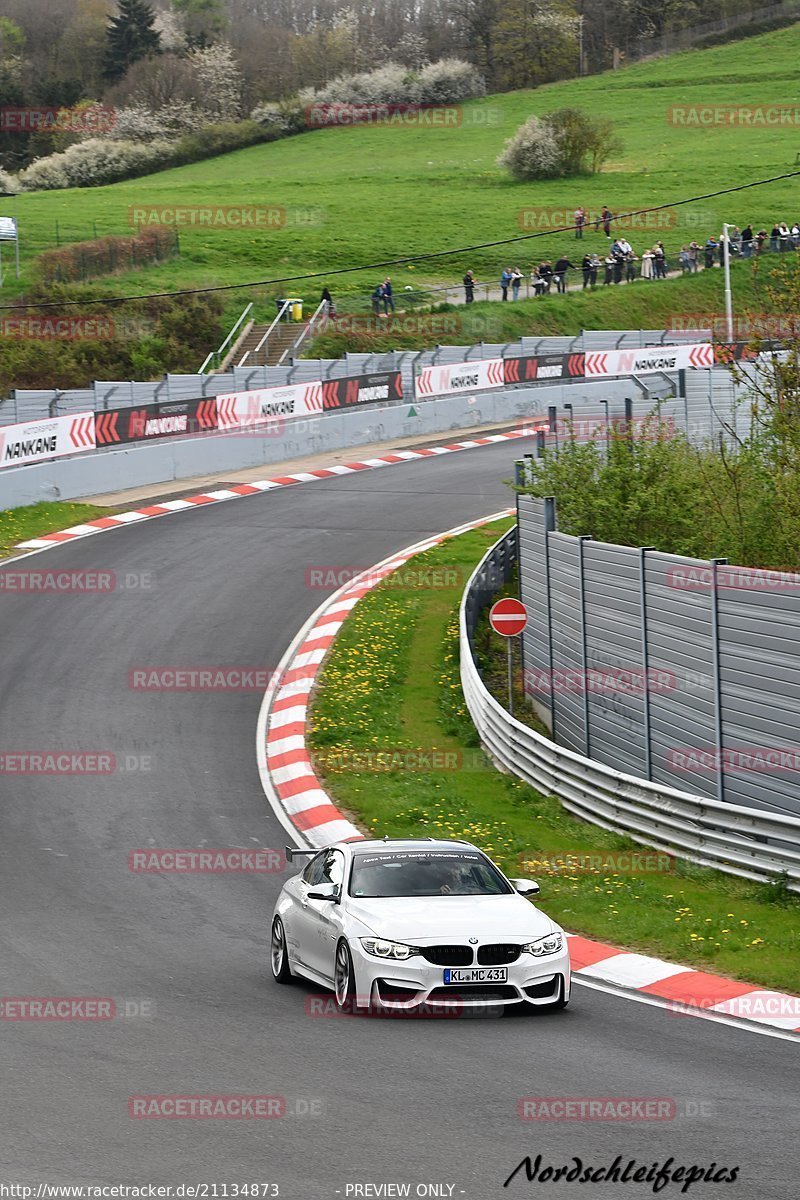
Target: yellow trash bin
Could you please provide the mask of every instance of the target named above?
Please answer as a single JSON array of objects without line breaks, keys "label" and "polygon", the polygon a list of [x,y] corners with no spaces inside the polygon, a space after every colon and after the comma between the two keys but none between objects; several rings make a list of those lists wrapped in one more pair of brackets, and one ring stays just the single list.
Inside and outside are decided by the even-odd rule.
[{"label": "yellow trash bin", "polygon": [[303,302],[302,298],[288,298],[291,306],[291,316],[293,321],[298,322],[303,321]]}]

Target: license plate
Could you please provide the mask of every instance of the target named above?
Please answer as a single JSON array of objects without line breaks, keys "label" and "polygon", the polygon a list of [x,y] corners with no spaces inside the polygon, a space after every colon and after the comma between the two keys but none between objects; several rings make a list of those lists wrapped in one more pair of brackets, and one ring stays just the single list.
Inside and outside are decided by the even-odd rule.
[{"label": "license plate", "polygon": [[507,968],[472,968],[444,969],[444,984],[449,985],[479,983],[489,982],[496,983],[507,983]]}]

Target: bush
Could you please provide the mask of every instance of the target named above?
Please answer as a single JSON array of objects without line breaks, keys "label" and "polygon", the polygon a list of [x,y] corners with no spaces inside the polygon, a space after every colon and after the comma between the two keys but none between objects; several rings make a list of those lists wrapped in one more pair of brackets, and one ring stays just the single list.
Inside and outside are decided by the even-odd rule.
[{"label": "bush", "polygon": [[[427,64],[418,71],[414,71],[400,64],[391,62],[371,71],[338,76],[323,87],[303,89],[288,105],[294,104],[302,112],[314,104],[400,104],[405,103],[446,104],[485,95],[485,81],[471,64],[457,59],[443,59],[437,62]],[[255,119],[261,119],[255,115],[260,109],[252,114]],[[275,106],[262,106],[267,109]]]},{"label": "bush", "polygon": [[420,70],[418,78],[419,98],[420,102],[447,104],[485,95],[485,80],[472,64],[458,59],[443,59],[436,62],[427,64]]},{"label": "bush", "polygon": [[0,167],[0,194],[17,194],[20,190],[20,186],[16,177]]},{"label": "bush", "polygon": [[96,186],[146,173],[160,165],[173,149],[169,142],[154,141],[147,145],[132,142],[93,138],[69,147],[66,151],[36,160],[18,176],[23,191],[51,190],[63,188]]},{"label": "bush", "polygon": [[616,136],[610,119],[600,116],[593,116],[578,109],[564,108],[539,118],[531,116],[508,142],[498,160],[498,165],[506,167],[515,178],[521,181],[577,175],[590,172],[597,173],[612,154],[621,151],[622,145]]},{"label": "bush", "polygon": [[184,134],[176,140],[154,140],[147,144],[130,141],[115,141],[107,138],[87,140],[72,146],[66,151],[37,160],[17,177],[18,190],[32,191],[97,186],[201,160],[261,142],[273,140],[265,129],[254,120],[207,125],[190,134]]},{"label": "bush", "polygon": [[264,141],[273,140],[266,133],[263,127],[253,120],[227,122],[201,127],[195,133],[183,135],[171,148],[170,161],[162,164],[164,166],[186,164],[233,151]]},{"label": "bush", "polygon": [[42,253],[37,260],[37,265],[45,283],[83,280],[120,270],[125,270],[171,257],[178,252],[178,239],[174,229],[167,227],[154,227],[130,236],[110,236],[72,244]]},{"label": "bush", "polygon": [[189,103],[176,101],[158,110],[152,110],[142,103],[116,109],[116,121],[108,136],[111,140],[139,142],[150,142],[154,140],[170,140],[175,139],[197,128],[197,113]]},{"label": "bush", "polygon": [[497,160],[499,165],[508,169],[516,180],[525,181],[558,177],[564,174],[560,148],[552,127],[535,116],[531,116],[506,143],[502,153]]},{"label": "bush", "polygon": [[[6,396],[12,388],[88,387],[94,379],[119,379],[156,378],[165,372],[194,373],[211,345],[218,345],[224,335],[223,301],[216,295],[153,298],[146,300],[129,300],[123,307],[99,300],[96,288],[53,284],[34,288],[22,298],[29,303],[47,303],[49,307],[34,311],[37,317],[89,315],[92,319],[105,319],[114,336],[96,339],[38,338],[5,338],[0,366],[0,396]],[[86,300],[87,307],[59,308],[60,303]]]}]

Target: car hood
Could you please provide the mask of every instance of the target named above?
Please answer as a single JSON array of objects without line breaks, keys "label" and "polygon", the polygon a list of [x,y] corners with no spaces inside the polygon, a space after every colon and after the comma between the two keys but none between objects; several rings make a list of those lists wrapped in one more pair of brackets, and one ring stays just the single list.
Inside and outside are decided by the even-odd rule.
[{"label": "car hood", "polygon": [[411,943],[449,941],[465,942],[470,937],[477,937],[481,943],[511,938],[527,940],[546,935],[559,927],[527,900],[516,894],[495,896],[442,896],[415,898],[348,898],[348,912],[378,936]]}]

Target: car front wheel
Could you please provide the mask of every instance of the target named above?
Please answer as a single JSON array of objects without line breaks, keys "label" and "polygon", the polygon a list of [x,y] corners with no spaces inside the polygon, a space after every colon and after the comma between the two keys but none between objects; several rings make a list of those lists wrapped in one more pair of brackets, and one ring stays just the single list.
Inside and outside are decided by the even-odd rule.
[{"label": "car front wheel", "polygon": [[355,1008],[355,985],[352,958],[348,945],[345,941],[340,941],[337,947],[334,974],[334,989],[336,1003],[339,1011],[353,1013]]},{"label": "car front wheel", "polygon": [[286,984],[291,983],[294,977],[289,966],[288,953],[284,927],[280,917],[275,917],[272,928],[271,943],[271,964],[273,976],[277,983]]}]

